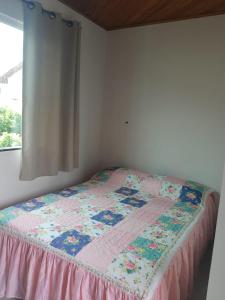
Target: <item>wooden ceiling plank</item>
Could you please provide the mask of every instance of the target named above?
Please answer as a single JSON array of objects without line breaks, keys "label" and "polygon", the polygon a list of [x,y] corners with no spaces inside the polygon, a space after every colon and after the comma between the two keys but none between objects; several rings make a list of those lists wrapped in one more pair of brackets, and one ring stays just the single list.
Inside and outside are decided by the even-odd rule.
[{"label": "wooden ceiling plank", "polygon": [[70,0],[59,0],[62,2],[89,19],[107,30],[112,30],[130,27],[175,21],[202,17],[223,14],[225,14],[225,0],[146,0]]}]

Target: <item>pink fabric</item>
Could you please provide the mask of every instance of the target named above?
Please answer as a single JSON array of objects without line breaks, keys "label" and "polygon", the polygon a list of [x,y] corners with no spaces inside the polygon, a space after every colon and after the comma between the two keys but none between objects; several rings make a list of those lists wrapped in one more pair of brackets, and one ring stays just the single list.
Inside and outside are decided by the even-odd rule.
[{"label": "pink fabric", "polygon": [[[174,205],[174,203],[171,199],[167,198],[153,198],[151,201],[151,202],[144,206],[133,214],[131,217],[133,217],[139,222],[145,222],[148,224],[152,224],[159,216],[170,208]],[[132,223],[130,219],[130,227],[131,229],[132,227]],[[126,221],[125,219],[124,222],[127,222],[129,219],[128,217]]]},{"label": "pink fabric", "polygon": [[211,194],[207,199],[205,204],[206,208],[203,214],[198,221],[189,235],[188,239],[185,240],[181,247],[180,247],[171,261],[168,268],[154,293],[154,295],[145,300],[185,300],[189,298],[192,292],[195,277],[197,274],[200,261],[210,241],[213,241],[217,215],[218,203]]},{"label": "pink fabric", "polygon": [[172,183],[183,185],[185,184],[185,180],[172,176],[166,176],[165,179],[166,180]]},{"label": "pink fabric", "polygon": [[56,202],[52,203],[51,206],[61,209],[65,212],[78,209],[80,208],[80,203],[76,201],[71,201],[67,199],[61,199]]},{"label": "pink fabric", "polygon": [[16,218],[16,219],[11,221],[10,223],[12,226],[20,231],[24,232],[28,231],[32,229],[36,226],[42,223],[44,219],[39,216],[32,215],[23,215]]},{"label": "pink fabric", "polygon": [[107,183],[109,183],[105,186],[101,186],[100,190],[98,186],[91,188],[87,191],[83,192],[83,197],[84,195],[86,196],[90,196],[101,197],[106,196],[104,195],[115,190],[115,186],[109,184],[110,178]]},{"label": "pink fabric", "polygon": [[85,216],[84,216],[77,214],[73,213],[73,214],[70,215],[70,214],[61,215],[55,218],[55,220],[58,224],[62,225],[71,226],[71,227],[76,226],[82,223],[87,220],[86,219]]},{"label": "pink fabric", "polygon": [[25,242],[0,232],[1,243],[0,248],[1,257],[0,264],[0,297],[4,296],[9,298],[14,297],[21,298],[27,300],[80,300],[107,299],[130,300],[136,300],[136,297],[128,295],[112,284],[103,280],[79,267],[60,258],[55,255],[34,246],[32,246]]},{"label": "pink fabric", "polygon": [[148,178],[142,182],[141,190],[144,192],[148,193],[155,196],[159,196],[160,191],[162,182],[161,184],[160,180],[157,179],[152,177],[150,177]]},{"label": "pink fabric", "polygon": [[[102,279],[86,270],[38,247],[21,240],[17,237],[13,237],[0,230],[0,297],[15,297],[27,300],[132,300],[137,300],[136,296],[130,295],[114,285],[114,284]],[[194,276],[200,260],[209,242],[213,237],[216,220],[217,206],[211,195],[206,202],[206,209],[186,239],[176,253],[155,290],[154,294],[145,300],[186,300],[191,292],[193,284]]]},{"label": "pink fabric", "polygon": [[112,205],[117,203],[117,202],[112,200],[108,201],[110,200],[105,196],[98,196],[98,198],[89,200],[90,205],[93,205],[94,207],[98,207],[106,209],[112,207]]},{"label": "pink fabric", "polygon": [[113,259],[113,258],[118,256],[121,251],[130,243],[145,229],[147,224],[151,224],[164,212],[174,205],[173,201],[169,199],[159,199],[154,199],[138,210],[135,211],[125,219],[117,224],[114,228],[98,238],[92,241],[92,243],[88,244],[82,251],[78,253],[76,257],[84,263],[92,266],[98,270],[102,272],[106,272],[107,268]]},{"label": "pink fabric", "polygon": [[113,172],[108,181],[108,184],[112,186],[117,186],[122,184],[123,182],[124,184],[128,175],[128,171],[126,170],[122,170],[118,169],[120,170],[118,171]]}]

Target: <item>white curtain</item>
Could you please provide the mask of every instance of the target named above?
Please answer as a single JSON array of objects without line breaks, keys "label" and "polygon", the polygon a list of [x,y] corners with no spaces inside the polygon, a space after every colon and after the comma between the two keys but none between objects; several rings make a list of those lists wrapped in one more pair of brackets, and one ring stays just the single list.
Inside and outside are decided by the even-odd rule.
[{"label": "white curtain", "polygon": [[79,58],[80,36],[80,27],[78,22],[66,21],[58,14],[44,10],[40,4],[36,2],[24,1],[24,53],[23,76],[23,129],[22,162],[20,178],[23,180],[31,180],[37,177],[44,176],[55,175],[59,171],[69,171],[78,166],[78,108],[79,78]]}]

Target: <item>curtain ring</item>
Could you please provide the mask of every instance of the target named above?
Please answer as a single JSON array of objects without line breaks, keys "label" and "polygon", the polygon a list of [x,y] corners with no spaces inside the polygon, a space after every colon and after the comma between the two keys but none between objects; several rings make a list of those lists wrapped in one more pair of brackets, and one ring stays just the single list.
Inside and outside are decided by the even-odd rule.
[{"label": "curtain ring", "polygon": [[64,20],[63,20],[65,24],[69,27],[73,27],[74,23],[72,21]]},{"label": "curtain ring", "polygon": [[74,25],[72,21],[67,21],[67,26],[69,27],[73,27],[73,25]]},{"label": "curtain ring", "polygon": [[56,14],[53,12],[48,12],[49,18],[51,19],[55,19],[56,18]]},{"label": "curtain ring", "polygon": [[73,22],[72,21],[68,21],[67,24],[68,27],[73,27]]},{"label": "curtain ring", "polygon": [[26,3],[28,8],[30,9],[34,9],[35,7],[35,3],[34,3],[30,1],[25,1],[25,3]]}]

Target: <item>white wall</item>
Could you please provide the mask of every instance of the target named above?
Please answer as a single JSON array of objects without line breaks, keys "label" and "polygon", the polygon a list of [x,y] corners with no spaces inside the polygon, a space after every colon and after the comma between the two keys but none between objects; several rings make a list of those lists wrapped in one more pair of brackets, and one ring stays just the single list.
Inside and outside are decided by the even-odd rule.
[{"label": "white wall", "polygon": [[[99,168],[101,158],[101,165],[125,165],[159,173],[166,173],[201,181],[219,189],[221,179],[225,142],[221,137],[225,128],[223,117],[225,109],[224,93],[225,63],[225,16],[220,16],[109,32],[105,31],[56,0],[40,0],[45,8],[60,12],[67,18],[81,21],[82,28],[81,61],[80,116],[80,167],[70,173],[62,173],[57,176],[40,178],[31,182],[22,182],[18,179],[20,164],[20,151],[0,153],[0,208],[15,202],[84,180]],[[19,0],[0,0],[0,11],[14,13],[17,18],[22,18],[22,12],[18,5]],[[103,86],[105,86],[104,99],[103,123],[101,123],[103,96]],[[108,61],[105,68],[105,53],[108,38]],[[100,145],[100,133],[102,129],[102,142]],[[128,120],[129,125],[123,124]]]},{"label": "white wall", "polygon": [[[143,170],[166,174],[170,174],[199,181],[209,185],[219,190],[221,182],[225,150],[225,142],[224,138],[225,124],[224,120],[225,110],[225,16],[219,16],[120,30],[109,33],[107,72],[105,88],[105,104],[103,122],[103,137],[102,141],[103,153],[103,165],[124,165],[139,168]],[[129,121],[128,126],[123,123]]]},{"label": "white wall", "polygon": [[224,257],[225,253],[225,236],[224,232],[225,224],[225,170],[224,168],[223,184],[221,194],[220,204],[218,217],[217,224],[216,234],[215,239],[212,260],[208,289],[207,300],[222,300],[225,298],[224,293],[225,295],[224,289],[225,267],[225,261]]},{"label": "white wall", "polygon": [[[103,84],[105,61],[105,55],[107,34],[106,31],[76,13],[56,0],[40,0],[45,8],[59,12],[66,18],[80,21],[82,26],[81,39],[81,63],[80,86],[80,157],[79,168],[70,173],[62,173],[57,176],[49,177],[45,177],[29,182],[22,182],[18,180],[20,165],[20,151],[0,152],[0,208],[11,204],[20,200],[26,199],[49,191],[81,181],[87,178],[99,169],[100,157],[100,137],[103,93]],[[22,18],[22,11],[19,0],[0,0],[0,10],[14,14],[18,18]]]},{"label": "white wall", "polygon": [[[62,13],[65,17],[82,21],[80,108],[80,167],[72,173],[61,173],[57,176],[40,178],[31,182],[19,182],[20,151],[6,152],[0,153],[0,208],[10,204],[87,178],[102,165],[125,165],[159,173],[167,173],[200,181],[218,189],[220,188],[225,149],[224,131],[225,127],[224,117],[225,113],[225,16],[212,17],[116,31],[108,33],[71,10],[56,0],[41,0],[42,4],[47,8]],[[225,276],[221,258],[225,250],[223,237],[225,202],[222,200],[211,274],[216,276],[211,278],[208,299],[222,299],[222,294],[216,298],[214,291],[223,285],[221,279]],[[21,11],[16,5],[18,0],[0,0],[0,10],[14,12],[17,17],[21,18]],[[105,53],[108,37],[108,59],[105,67]],[[102,112],[103,96],[104,85],[104,109]],[[101,128],[102,138],[100,145]],[[123,123],[128,120],[128,125]]]}]

